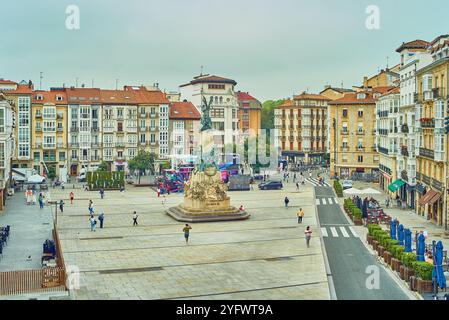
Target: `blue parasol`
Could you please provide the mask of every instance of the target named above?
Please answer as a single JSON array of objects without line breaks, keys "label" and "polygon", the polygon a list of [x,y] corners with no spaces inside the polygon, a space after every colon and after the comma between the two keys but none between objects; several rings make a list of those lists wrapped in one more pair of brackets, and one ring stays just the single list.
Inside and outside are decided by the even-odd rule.
[{"label": "blue parasol", "polygon": [[400,223],[398,230],[398,237],[399,245],[404,245],[404,226],[401,224]]},{"label": "blue parasol", "polygon": [[434,254],[434,266],[432,272],[432,279],[436,279],[437,282],[440,289],[445,289],[446,287],[446,281],[442,265],[443,259],[443,245],[441,241],[438,241],[437,245],[436,246],[436,251]]},{"label": "blue parasol", "polygon": [[425,253],[425,238],[423,234],[419,234],[418,238],[417,249],[417,254],[416,252],[417,257],[417,261],[425,261],[424,255]]},{"label": "blue parasol", "polygon": [[412,252],[412,233],[409,228],[404,231],[405,244],[405,248],[404,252],[408,252],[408,253]]},{"label": "blue parasol", "polygon": [[397,231],[396,233],[397,220],[395,219],[390,222],[390,237],[392,240],[396,240],[397,239],[396,235]]}]

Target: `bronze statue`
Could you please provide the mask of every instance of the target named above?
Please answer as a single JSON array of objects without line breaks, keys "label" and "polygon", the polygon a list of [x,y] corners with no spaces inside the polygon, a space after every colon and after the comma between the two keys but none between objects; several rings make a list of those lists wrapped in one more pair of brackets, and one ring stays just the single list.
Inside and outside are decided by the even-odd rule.
[{"label": "bronze statue", "polygon": [[201,108],[202,114],[201,123],[202,125],[201,132],[212,129],[212,122],[210,117],[210,113],[211,105],[213,101],[213,97],[211,95],[209,103],[207,101],[205,97],[203,96],[202,100],[203,102]]}]

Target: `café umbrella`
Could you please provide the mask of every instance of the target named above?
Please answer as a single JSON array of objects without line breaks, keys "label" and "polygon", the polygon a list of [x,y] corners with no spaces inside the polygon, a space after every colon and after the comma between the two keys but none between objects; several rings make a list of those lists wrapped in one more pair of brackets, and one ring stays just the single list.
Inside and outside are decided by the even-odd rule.
[{"label": "caf\u00e9 umbrella", "polygon": [[423,234],[421,233],[420,233],[417,240],[418,240],[417,247],[417,254],[416,252],[417,257],[417,261],[425,261],[424,255],[425,253],[425,238]]},{"label": "caf\u00e9 umbrella", "polygon": [[441,241],[438,241],[438,242],[436,246],[434,258],[434,266],[432,270],[432,279],[436,280],[437,283],[440,289],[445,289],[446,287],[446,281],[442,265],[443,259],[443,245]]},{"label": "caf\u00e9 umbrella", "polygon": [[408,253],[412,252],[412,233],[409,228],[404,231],[405,243],[405,248],[404,252]]},{"label": "caf\u00e9 umbrella", "polygon": [[395,219],[390,222],[390,237],[392,240],[396,240],[396,232],[397,220]]},{"label": "caf\u00e9 umbrella", "polygon": [[399,245],[404,245],[404,226],[401,224],[400,223],[398,230],[398,237]]}]

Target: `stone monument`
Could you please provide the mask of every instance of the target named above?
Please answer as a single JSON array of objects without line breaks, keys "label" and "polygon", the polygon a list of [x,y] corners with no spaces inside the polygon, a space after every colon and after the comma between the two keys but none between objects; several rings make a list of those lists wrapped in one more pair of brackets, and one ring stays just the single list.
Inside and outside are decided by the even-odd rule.
[{"label": "stone monument", "polygon": [[[184,203],[178,206],[169,209],[165,212],[178,221],[189,222],[200,222],[217,221],[240,220],[246,219],[250,217],[248,213],[231,206],[229,196],[227,196],[227,185],[222,181],[221,174],[213,160],[215,153],[213,148],[212,135],[210,131],[212,127],[209,113],[212,102],[212,96],[209,104],[203,96],[201,127],[201,162],[192,173],[189,180],[184,187]],[[203,147],[207,147],[212,148],[208,155],[206,162],[203,156]]]}]

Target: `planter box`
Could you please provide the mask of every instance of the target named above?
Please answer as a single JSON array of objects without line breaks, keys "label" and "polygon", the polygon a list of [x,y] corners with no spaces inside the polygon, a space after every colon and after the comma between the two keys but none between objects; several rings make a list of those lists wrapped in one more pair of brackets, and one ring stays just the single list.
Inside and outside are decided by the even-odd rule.
[{"label": "planter box", "polygon": [[391,266],[394,271],[400,272],[400,268],[402,264],[400,260],[393,258],[391,260]]},{"label": "planter box", "polygon": [[363,220],[359,218],[353,218],[353,221],[356,226],[362,226],[363,224]]},{"label": "planter box", "polygon": [[415,273],[413,269],[403,266],[404,270],[404,275],[405,281],[410,282],[411,277],[414,277]]},{"label": "planter box", "polygon": [[419,278],[418,278],[416,282],[416,288],[418,292],[418,293],[422,294],[423,293],[432,293],[433,291],[433,285],[431,280],[423,280]]},{"label": "planter box", "polygon": [[400,267],[399,275],[400,273],[400,278],[403,280],[407,281],[405,277],[405,272],[406,266],[405,268],[402,264]]},{"label": "planter box", "polygon": [[409,286],[410,290],[414,291],[418,290],[416,289],[417,285],[417,280],[415,276],[412,276],[408,279],[410,279]]},{"label": "planter box", "polygon": [[383,258],[385,262],[385,263],[389,264],[391,263],[392,255],[390,252],[386,251],[385,250],[383,254]]},{"label": "planter box", "polygon": [[379,256],[383,257],[384,250],[385,250],[383,246],[378,245],[377,250]]},{"label": "planter box", "polygon": [[372,243],[373,249],[373,250],[377,251],[377,248],[379,244],[378,241],[373,239]]},{"label": "planter box", "polygon": [[366,240],[368,244],[372,245],[373,239],[374,239],[373,236],[372,236],[368,234],[367,235],[367,239]]}]

